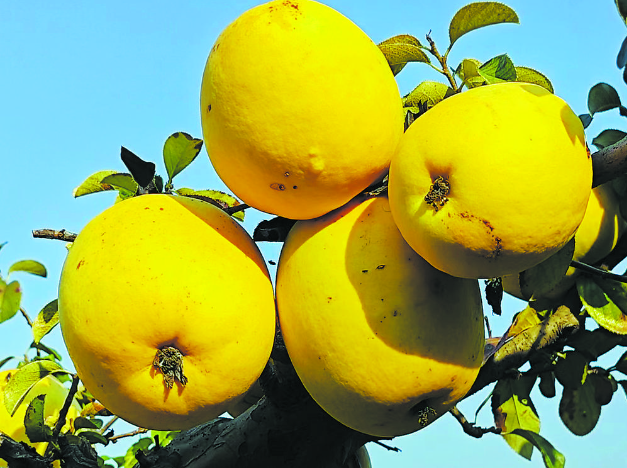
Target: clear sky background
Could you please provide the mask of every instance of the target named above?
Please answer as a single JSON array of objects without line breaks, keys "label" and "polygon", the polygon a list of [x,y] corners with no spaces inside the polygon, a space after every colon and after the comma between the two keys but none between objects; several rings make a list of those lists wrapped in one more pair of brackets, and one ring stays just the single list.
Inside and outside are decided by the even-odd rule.
[{"label": "clear sky background", "polygon": [[[175,131],[185,131],[200,139],[199,92],[202,73],[209,50],[222,29],[245,10],[261,2],[249,0],[81,2],[32,0],[0,3],[0,242],[9,242],[0,253],[0,269],[4,274],[13,261],[30,258],[43,262],[48,268],[48,279],[16,274],[24,289],[23,307],[34,317],[45,304],[57,296],[57,284],[66,251],[62,242],[32,239],[31,230],[45,227],[78,232],[91,218],[113,203],[114,193],[96,194],[74,200],[71,191],[89,175],[101,169],[125,170],[118,156],[122,145],[144,158],[157,163],[159,173],[166,175],[161,157],[164,140]],[[466,56],[484,61],[506,52],[516,64],[538,69],[551,79],[556,91],[579,114],[585,112],[589,87],[602,80],[611,84],[627,99],[620,72],[615,65],[616,55],[627,31],[612,0],[507,0],[520,16],[520,25],[499,25],[475,31],[457,41],[449,60],[454,67]],[[516,455],[498,435],[487,435],[479,441],[466,436],[453,418],[447,415],[418,433],[393,440],[390,444],[401,449],[401,453],[389,452],[378,446],[368,445],[374,467],[419,467],[442,468],[464,466],[488,468],[544,466],[537,451],[530,463]],[[331,0],[326,3],[355,21],[376,43],[397,34],[410,33],[422,40],[429,31],[441,50],[448,46],[448,21],[467,1]],[[589,436],[580,438],[569,433],[558,418],[558,399],[546,400],[537,391],[532,396],[542,419],[541,434],[566,455],[568,468],[619,466],[625,461],[624,434],[627,400],[620,389],[609,406],[604,407],[599,424]],[[204,151],[175,181],[176,187],[227,189],[216,176]],[[24,351],[30,342],[30,330],[18,315],[0,327],[0,358]],[[425,64],[410,64],[397,78],[402,95],[425,79],[442,79]],[[524,307],[523,302],[507,299],[503,318],[489,316],[495,335],[504,332],[513,314]],[[588,133],[588,142],[606,127],[626,128],[615,112],[597,116]],[[44,341],[62,352],[65,365],[72,369],[59,329]],[[460,408],[471,419],[487,392],[483,392],[462,403]],[[278,260],[278,244],[261,246],[267,260]],[[245,225],[251,231],[265,215],[249,211]],[[486,426],[493,424],[488,406],[480,413],[479,424]],[[110,456],[124,453],[124,443],[104,449]]]}]

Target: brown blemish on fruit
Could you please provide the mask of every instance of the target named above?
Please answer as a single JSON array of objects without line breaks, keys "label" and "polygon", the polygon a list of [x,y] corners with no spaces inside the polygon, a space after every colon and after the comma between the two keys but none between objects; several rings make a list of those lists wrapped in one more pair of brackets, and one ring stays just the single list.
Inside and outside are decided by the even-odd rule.
[{"label": "brown blemish on fruit", "polygon": [[212,108],[211,104],[210,103],[207,107],[207,113],[208,113],[210,112]]},{"label": "brown blemish on fruit", "polygon": [[448,200],[447,196],[450,192],[451,187],[449,181],[440,175],[433,181],[428,193],[425,195],[424,199],[426,203],[434,208],[436,212],[445,205]]},{"label": "brown blemish on fruit", "polygon": [[81,259],[78,263],[76,267],[77,270],[80,269],[81,266],[85,263],[84,259]]},{"label": "brown blemish on fruit", "polygon": [[287,170],[284,174],[285,177],[289,177],[290,175],[290,174]]},{"label": "brown blemish on fruit", "polygon": [[286,187],[285,186],[284,184],[278,183],[272,183],[271,185],[270,183],[270,188],[280,191],[284,191]]},{"label": "brown blemish on fruit", "polygon": [[483,224],[492,232],[494,229],[490,223],[489,221],[484,219],[483,221],[482,219]]}]

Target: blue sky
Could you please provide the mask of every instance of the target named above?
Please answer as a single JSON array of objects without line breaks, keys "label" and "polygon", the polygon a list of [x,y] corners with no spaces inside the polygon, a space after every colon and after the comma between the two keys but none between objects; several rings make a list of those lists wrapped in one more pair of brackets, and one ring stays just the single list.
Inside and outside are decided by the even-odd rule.
[{"label": "blue sky", "polygon": [[[44,227],[78,232],[86,222],[113,202],[114,194],[104,193],[73,200],[72,190],[90,174],[103,169],[125,170],[118,156],[122,145],[142,157],[156,162],[160,174],[165,174],[161,156],[164,141],[172,132],[185,131],[200,139],[199,87],[207,54],[220,31],[245,10],[261,2],[251,0],[193,1],[78,2],[33,0],[0,3],[0,104],[3,110],[0,114],[0,242],[9,242],[0,253],[0,271],[5,272],[13,261],[28,258],[38,259],[48,267],[48,279],[15,274],[22,283],[24,292],[23,307],[33,316],[56,295],[57,282],[66,251],[61,242],[32,239],[31,230]],[[627,31],[611,0],[510,0],[505,2],[519,13],[520,25],[504,24],[475,31],[457,41],[449,60],[453,66],[469,56],[483,61],[506,52],[516,64],[539,69],[552,80],[556,93],[567,101],[577,114],[586,112],[587,91],[600,80],[612,84],[627,99],[615,58]],[[514,454],[500,437],[488,435],[478,441],[465,436],[453,418],[447,415],[421,432],[396,439],[389,444],[401,448],[401,453],[388,452],[377,446],[369,446],[374,466],[447,468],[461,466],[480,466],[484,468],[544,466],[537,452],[530,463]],[[447,48],[448,21],[467,2],[459,0],[440,2],[390,0],[382,1],[330,0],[326,3],[354,20],[376,43],[397,34],[413,34],[422,40],[429,31],[441,50]],[[579,438],[566,431],[557,415],[558,399],[546,400],[536,393],[534,401],[542,419],[541,434],[566,455],[569,468],[611,465],[624,456],[622,437],[627,400],[618,392],[609,406],[604,407],[598,427],[587,437]],[[195,162],[175,180],[177,187],[227,189],[215,175],[204,150]],[[0,326],[0,358],[23,351],[30,343],[29,331],[19,316]],[[424,80],[441,78],[425,64],[410,64],[397,78],[402,95]],[[504,317],[490,317],[495,335],[504,331],[513,313],[524,308],[520,301],[506,300]],[[610,113],[599,116],[588,130],[588,141],[606,127],[624,128],[623,120]],[[460,405],[469,418],[486,395],[485,391]],[[57,329],[46,342],[63,352],[65,365],[72,367]],[[267,260],[278,260],[278,244],[261,246]],[[251,231],[264,214],[249,212],[245,226]],[[480,425],[492,424],[488,407],[479,416]],[[106,449],[106,454],[117,455],[124,451],[122,443]]]}]

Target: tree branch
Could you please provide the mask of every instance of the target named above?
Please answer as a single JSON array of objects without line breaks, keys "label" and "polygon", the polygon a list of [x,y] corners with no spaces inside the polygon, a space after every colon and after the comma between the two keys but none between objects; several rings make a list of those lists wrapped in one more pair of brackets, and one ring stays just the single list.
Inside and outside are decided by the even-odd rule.
[{"label": "tree branch", "polygon": [[34,238],[44,238],[48,239],[61,240],[67,242],[74,242],[77,236],[78,235],[67,231],[63,229],[59,231],[51,229],[40,229],[38,230],[33,230],[32,234]]},{"label": "tree branch", "polygon": [[474,424],[469,422],[457,407],[458,406],[454,406],[449,412],[453,415],[460,424],[463,430],[466,434],[471,436],[475,438],[481,438],[484,434],[491,433],[495,434],[499,434],[503,431],[501,429],[496,427],[484,428],[479,427]]},{"label": "tree branch", "polygon": [[615,178],[627,172],[627,136],[616,143],[606,147],[592,154],[593,178],[593,187],[598,186]]}]

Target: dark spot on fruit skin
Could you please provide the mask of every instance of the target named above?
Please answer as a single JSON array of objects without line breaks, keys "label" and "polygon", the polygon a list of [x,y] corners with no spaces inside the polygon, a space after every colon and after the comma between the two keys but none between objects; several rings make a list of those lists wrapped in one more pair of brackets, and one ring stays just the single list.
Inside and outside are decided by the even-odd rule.
[{"label": "dark spot on fruit skin", "polygon": [[77,270],[80,269],[81,266],[85,263],[84,259],[83,259],[79,261],[76,267]]},{"label": "dark spot on fruit skin", "polygon": [[298,188],[295,184],[293,187],[293,189],[297,189]]},{"label": "dark spot on fruit skin", "polygon": [[368,273],[368,270],[366,269],[361,271],[363,272],[361,273]]},{"label": "dark spot on fruit skin", "polygon": [[161,206],[160,211],[163,211],[165,209],[162,207]]},{"label": "dark spot on fruit skin", "polygon": [[491,225],[489,221],[487,220],[482,220],[482,221],[486,227],[488,227],[490,231],[493,231],[494,229]]},{"label": "dark spot on fruit skin", "polygon": [[285,189],[285,185],[280,183],[272,183],[271,185],[270,183],[270,188],[275,189],[273,190],[284,191]]},{"label": "dark spot on fruit skin", "polygon": [[210,103],[207,107],[207,113],[211,111],[212,107]]}]

